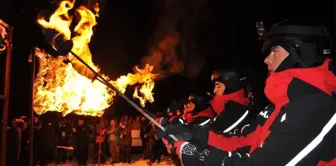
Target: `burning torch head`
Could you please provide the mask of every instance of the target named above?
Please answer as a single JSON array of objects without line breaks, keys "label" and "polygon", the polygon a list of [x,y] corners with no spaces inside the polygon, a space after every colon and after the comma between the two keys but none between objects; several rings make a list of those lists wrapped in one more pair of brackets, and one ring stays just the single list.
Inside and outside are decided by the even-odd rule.
[{"label": "burning torch head", "polygon": [[6,46],[6,44],[5,39],[0,36],[0,53],[5,50]]},{"label": "burning torch head", "polygon": [[[68,54],[72,49],[74,44],[72,40],[65,40],[65,36],[54,29],[41,28],[46,41],[60,54],[58,55],[64,56],[68,55]],[[90,79],[93,79],[94,75],[95,74],[80,62],[76,61],[75,60],[72,64],[75,70],[80,74]]]},{"label": "burning torch head", "polygon": [[7,45],[6,41],[8,38],[7,30],[8,31],[9,29],[13,29],[10,26],[0,19],[0,53],[5,50]]},{"label": "burning torch head", "polygon": [[71,40],[65,40],[65,38],[63,34],[58,32],[54,29],[41,28],[46,41],[57,51],[60,55],[65,56],[70,52],[73,46],[73,41]]},{"label": "burning torch head", "polygon": [[286,68],[296,67],[310,67],[319,65],[323,62],[326,57],[331,56],[332,40],[329,34],[324,26],[318,25],[307,24],[298,22],[286,21],[275,25],[269,30],[265,36],[264,40],[262,53],[265,55],[269,54],[273,47],[280,46],[286,50],[291,58],[291,66],[287,66]]}]

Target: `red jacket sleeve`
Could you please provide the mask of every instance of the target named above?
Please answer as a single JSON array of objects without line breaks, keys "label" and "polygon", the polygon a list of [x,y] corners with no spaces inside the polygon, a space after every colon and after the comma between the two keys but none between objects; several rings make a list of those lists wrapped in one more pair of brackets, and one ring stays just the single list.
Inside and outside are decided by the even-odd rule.
[{"label": "red jacket sleeve", "polygon": [[334,158],[334,159],[328,162],[322,161],[319,162],[317,166],[335,166],[336,164],[336,158]]},{"label": "red jacket sleeve", "polygon": [[183,119],[187,121],[187,123],[191,123],[190,122],[192,119],[192,114],[191,113],[187,113],[183,115]]},{"label": "red jacket sleeve", "polygon": [[214,114],[211,108],[210,107],[206,108],[205,110],[203,110],[194,116],[192,117],[205,117],[214,118],[215,115]]},{"label": "red jacket sleeve", "polygon": [[226,97],[224,96],[215,96],[211,102],[211,105],[214,110],[217,114],[218,115],[222,112],[223,112],[225,108],[225,104],[227,101]]}]

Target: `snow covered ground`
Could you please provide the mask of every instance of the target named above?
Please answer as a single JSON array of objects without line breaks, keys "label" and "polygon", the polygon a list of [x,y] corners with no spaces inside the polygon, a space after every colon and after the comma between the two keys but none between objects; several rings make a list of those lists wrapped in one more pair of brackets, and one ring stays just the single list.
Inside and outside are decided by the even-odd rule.
[{"label": "snow covered ground", "polygon": [[[148,166],[148,163],[147,165],[148,160],[144,160],[140,159],[135,161],[134,162],[133,160],[131,164],[122,163],[118,164],[114,164],[114,166]],[[167,156],[163,157],[160,163],[159,164],[157,163],[152,164],[152,166],[175,166],[169,159],[169,157],[165,157]],[[67,162],[66,164],[58,165],[61,166],[77,166],[76,162]],[[112,166],[112,164],[104,163],[105,164],[100,164],[100,166]],[[50,164],[47,165],[49,166],[57,166],[56,164],[52,163]],[[88,164],[88,166],[98,166],[98,164],[94,165],[92,164]]]}]

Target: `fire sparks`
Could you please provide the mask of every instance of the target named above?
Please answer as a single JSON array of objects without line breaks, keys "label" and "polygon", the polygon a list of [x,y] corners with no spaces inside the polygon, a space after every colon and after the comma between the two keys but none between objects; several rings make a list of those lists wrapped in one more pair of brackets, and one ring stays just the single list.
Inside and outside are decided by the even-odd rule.
[{"label": "fire sparks", "polygon": [[100,7],[99,9],[99,4],[100,3],[96,2],[93,7],[93,9],[95,12],[95,16],[98,17],[99,17],[99,13]]},{"label": "fire sparks", "polygon": [[[71,113],[82,115],[101,116],[104,112],[113,102],[116,93],[108,88],[102,83],[96,80],[89,79],[87,74],[87,68],[69,54],[67,57],[53,57],[40,49],[36,49],[36,54],[39,59],[39,69],[34,84],[34,109],[37,114],[42,114],[48,111],[56,111],[60,112],[64,115]],[[92,56],[88,45],[93,34],[92,28],[97,24],[96,19],[97,14],[92,14],[94,13],[82,5],[74,10],[80,15],[80,20],[73,30],[75,35],[72,36],[70,28],[73,18],[72,16],[68,14],[69,10],[73,9],[75,0],[63,0],[48,21],[44,18],[39,18],[38,22],[43,28],[54,29],[64,35],[65,40],[72,40],[74,44],[72,51],[78,55],[89,65],[98,72],[99,68],[92,62]],[[153,66],[147,64],[144,69],[135,68],[135,74],[130,73],[120,77],[114,81],[109,82],[124,94],[128,85],[139,85],[135,89],[133,97],[139,100],[141,105],[144,106],[146,102],[154,102],[152,91],[155,85],[154,80],[157,75],[152,73]],[[94,11],[99,12],[98,4],[94,4]],[[108,80],[108,76],[103,76]]]}]

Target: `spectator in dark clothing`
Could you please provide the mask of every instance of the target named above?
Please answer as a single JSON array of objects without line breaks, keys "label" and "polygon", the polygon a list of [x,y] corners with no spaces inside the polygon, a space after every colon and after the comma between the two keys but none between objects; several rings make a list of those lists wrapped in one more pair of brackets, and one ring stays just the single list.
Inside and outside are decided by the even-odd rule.
[{"label": "spectator in dark clothing", "polygon": [[153,163],[155,162],[160,163],[161,157],[163,155],[164,151],[164,147],[162,143],[163,142],[159,140],[155,140],[152,148],[153,154],[152,159],[151,157],[151,162]]},{"label": "spectator in dark clothing", "polygon": [[121,122],[120,125],[120,130],[121,136],[120,134],[121,142],[122,156],[124,157],[124,161],[128,163],[131,163],[131,145],[132,141],[131,134],[131,124],[128,123],[128,119],[126,118],[125,118],[125,122]]},{"label": "spectator in dark clothing", "polygon": [[78,120],[78,126],[75,128],[73,128],[73,133],[74,131],[76,139],[75,154],[76,159],[77,157],[78,164],[79,166],[83,166],[87,164],[88,157],[88,153],[89,139],[89,130],[87,126],[85,125],[83,120]]},{"label": "spectator in dark clothing", "polygon": [[39,150],[37,156],[39,157],[40,165],[41,166],[46,166],[48,163],[49,162],[53,160],[54,154],[55,144],[56,142],[55,137],[56,137],[55,133],[55,129],[52,122],[50,121],[42,121],[42,126],[39,132],[39,135],[37,135],[39,142],[36,142]]},{"label": "spectator in dark clothing", "polygon": [[151,125],[150,131],[146,136],[149,140],[149,149],[150,147],[152,154],[151,152],[150,162],[149,160],[148,165],[151,165],[156,162],[159,163],[160,163],[161,156],[162,156],[164,151],[163,150],[163,145],[161,141],[160,140],[156,140],[155,137],[156,130],[154,126],[155,125]]},{"label": "spectator in dark clothing", "polygon": [[38,157],[37,155],[39,150],[38,143],[40,142],[38,138],[39,133],[41,128],[41,124],[38,117],[34,117],[34,130],[33,128],[34,135],[33,142],[34,140],[33,144],[34,148],[33,149],[33,155],[34,165],[36,165],[39,161],[38,162]]},{"label": "spectator in dark clothing", "polygon": [[29,138],[30,126],[27,124],[30,123],[26,117],[22,119],[26,120],[24,125],[26,129],[22,130],[21,133],[22,131],[21,138],[21,152],[19,160],[19,165],[23,166],[27,165],[27,161],[29,161],[29,146],[30,142]]},{"label": "spectator in dark clothing", "polygon": [[[15,119],[12,121],[12,125],[7,131],[7,150],[6,161],[8,166],[16,166],[20,163],[18,163],[20,155],[21,141],[21,131],[25,129],[24,122],[22,119]],[[21,127],[23,128],[20,128]]]},{"label": "spectator in dark clothing", "polygon": [[68,147],[69,145],[70,133],[67,125],[64,120],[62,121],[61,121],[57,129],[57,146],[61,146],[58,148],[57,149],[57,156],[56,163],[58,164],[63,163],[65,164],[67,156],[67,150],[64,148],[62,147]]},{"label": "spectator in dark clothing", "polygon": [[149,137],[147,137],[147,136],[151,130],[151,126],[147,123],[149,123],[147,120],[143,119],[142,119],[140,135],[142,139],[142,142],[144,150],[144,159],[150,159],[151,155],[151,151],[152,149],[150,145],[151,145],[150,142]]},{"label": "spectator in dark clothing", "polygon": [[11,127],[11,128],[7,130],[7,150],[6,159],[7,165],[13,166],[17,166],[18,164],[17,158],[19,145],[19,134],[16,128],[15,127]]}]

